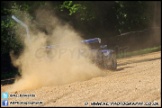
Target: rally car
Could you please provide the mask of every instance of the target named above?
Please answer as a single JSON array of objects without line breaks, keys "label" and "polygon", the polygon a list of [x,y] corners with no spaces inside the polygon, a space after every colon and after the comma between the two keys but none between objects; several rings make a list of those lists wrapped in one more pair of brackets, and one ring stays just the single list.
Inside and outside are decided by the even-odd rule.
[{"label": "rally car", "polygon": [[89,44],[87,45],[91,48],[92,54],[93,52],[97,53],[93,58],[92,56],[92,61],[97,64],[100,68],[106,69],[115,70],[117,69],[117,65],[116,54],[114,50],[110,49],[107,48],[107,45],[101,45],[101,39],[99,38],[94,38],[92,39],[87,39],[82,41],[82,43]]},{"label": "rally car", "polygon": [[[99,68],[111,70],[115,70],[117,69],[117,65],[116,54],[114,50],[110,49],[107,48],[107,45],[101,45],[101,39],[99,38],[93,38],[91,39],[82,40],[81,43],[83,44],[87,44],[85,45],[89,46],[89,50],[88,51],[84,48],[80,48],[79,46],[78,50],[79,48],[79,53],[82,57],[83,56],[90,58],[91,62],[96,64]],[[45,55],[41,55],[41,52],[50,52],[52,48],[53,49],[57,48],[57,46],[59,46],[66,47],[67,43],[61,44],[61,43],[57,45],[56,44],[54,45],[49,45],[38,50],[37,54],[35,55],[38,55],[42,57],[43,56]],[[89,54],[87,57],[87,51],[88,53],[89,51],[88,55]],[[75,42],[71,42],[69,43],[74,43]],[[42,50],[47,50],[45,51]],[[71,44],[73,45],[75,44]]]}]

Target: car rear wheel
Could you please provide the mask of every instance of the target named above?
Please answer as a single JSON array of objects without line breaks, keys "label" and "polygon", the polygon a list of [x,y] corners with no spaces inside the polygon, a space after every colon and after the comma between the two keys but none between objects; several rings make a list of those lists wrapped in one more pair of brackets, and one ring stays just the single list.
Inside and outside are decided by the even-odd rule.
[{"label": "car rear wheel", "polygon": [[104,61],[104,65],[105,69],[109,69],[115,71],[117,68],[117,64],[116,55],[114,54],[112,54],[111,57],[107,58],[109,57],[105,57]]},{"label": "car rear wheel", "polygon": [[111,64],[110,69],[114,71],[117,69],[117,63],[116,58],[114,58],[111,60]]}]

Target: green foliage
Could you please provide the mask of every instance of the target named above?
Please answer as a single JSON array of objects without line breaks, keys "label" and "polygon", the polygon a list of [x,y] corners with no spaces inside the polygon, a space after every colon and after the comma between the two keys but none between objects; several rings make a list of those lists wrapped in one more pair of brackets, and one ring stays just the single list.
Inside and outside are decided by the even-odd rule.
[{"label": "green foliage", "polygon": [[135,1],[131,2],[118,1],[117,0],[115,9],[116,11],[116,17],[118,21],[117,29],[118,28],[120,32],[121,33],[134,30],[138,30],[146,28],[151,23],[151,19],[153,14],[151,13],[148,14],[148,10],[153,9],[154,8],[148,8],[148,2],[142,1],[137,1],[139,2]]},{"label": "green foliage", "polygon": [[63,2],[63,3],[60,7],[61,11],[64,11],[62,10],[67,9],[69,11],[69,15],[75,14],[81,7],[81,5],[79,4],[73,4],[73,1],[67,1]]},{"label": "green foliage", "polygon": [[1,48],[2,52],[0,53],[4,54],[10,52],[12,50],[18,51],[18,50],[20,47],[21,45],[19,41],[18,43],[18,39],[16,39],[15,35],[13,30],[14,30],[13,28],[15,27],[15,23],[11,18],[7,17],[6,16],[6,20],[2,20],[1,23],[1,44],[2,44]]},{"label": "green foliage", "polygon": [[13,32],[17,29],[17,25],[13,19],[11,19],[11,15],[13,14],[17,14],[15,13],[18,12],[17,9],[18,11],[21,6],[18,6],[15,2],[11,2],[14,4],[10,7],[12,7],[11,9],[7,8],[4,7],[3,10],[0,10],[4,13],[6,13],[9,15],[7,16],[3,16],[3,19],[1,21],[1,42],[2,46],[1,48],[2,52],[0,53],[4,54],[8,53],[12,50],[16,51],[14,52],[19,52],[22,47],[22,43],[19,40],[15,35],[15,32]]},{"label": "green foliage", "polygon": [[[102,33],[103,36],[106,36],[107,34],[112,35],[116,33],[117,34],[125,32],[137,30],[144,29],[150,25],[152,21],[153,17],[153,13],[152,11],[154,7],[151,2],[139,1],[112,1],[110,2],[106,1],[102,2],[94,1],[96,2],[86,1],[63,1],[59,2],[54,1],[56,2],[50,2],[54,8],[50,8],[58,12],[58,14],[62,15],[67,18],[65,18],[67,22],[71,22],[75,28],[83,32],[91,35],[98,34],[100,35]],[[17,24],[10,18],[12,14],[16,15],[17,17],[22,19],[25,17],[32,19],[34,18],[34,11],[39,7],[45,7],[47,3],[46,1],[42,1],[38,2],[34,1],[15,1],[7,2],[3,1],[2,3],[1,12],[1,16],[6,15],[10,16],[5,19],[6,20],[1,20],[1,33],[2,53],[3,53],[9,52],[9,50],[17,50],[21,46],[19,41],[17,40],[15,35],[14,32],[20,25]]]},{"label": "green foliage", "polygon": [[13,1],[11,2],[2,2],[1,15],[4,15],[2,19],[1,20],[1,42],[2,46],[1,48],[2,52],[0,53],[4,54],[8,53],[12,50],[18,53],[19,52],[22,50],[23,46],[20,40],[20,37],[19,39],[17,35],[16,37],[15,31],[22,25],[20,25],[14,21],[11,17],[13,15],[14,15],[19,18],[24,19],[25,17],[29,17],[27,18],[31,19],[34,17],[31,15],[27,13],[29,13],[35,9],[35,5],[38,4],[39,4],[39,6],[45,5],[45,2],[33,2],[35,3],[29,2],[19,2]]},{"label": "green foliage", "polygon": [[62,5],[61,4],[60,9],[61,11],[68,10],[69,14],[68,12],[68,15],[79,18],[80,21],[86,21],[84,20],[88,21],[94,19],[94,15],[92,11],[85,5],[88,4],[84,2],[80,2],[68,1],[64,1]]}]

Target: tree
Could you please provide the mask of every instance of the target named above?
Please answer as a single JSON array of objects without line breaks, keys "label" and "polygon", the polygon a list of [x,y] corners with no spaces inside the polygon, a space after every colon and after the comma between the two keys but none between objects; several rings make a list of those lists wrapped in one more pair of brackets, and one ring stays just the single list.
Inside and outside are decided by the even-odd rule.
[{"label": "tree", "polygon": [[116,27],[119,31],[121,33],[130,31],[139,30],[147,28],[150,24],[152,20],[153,14],[154,13],[150,11],[153,10],[153,7],[151,7],[149,2],[143,1],[138,1],[126,2],[122,1],[118,1],[117,0],[115,9],[116,11],[116,17],[118,20],[118,25],[117,23]]}]

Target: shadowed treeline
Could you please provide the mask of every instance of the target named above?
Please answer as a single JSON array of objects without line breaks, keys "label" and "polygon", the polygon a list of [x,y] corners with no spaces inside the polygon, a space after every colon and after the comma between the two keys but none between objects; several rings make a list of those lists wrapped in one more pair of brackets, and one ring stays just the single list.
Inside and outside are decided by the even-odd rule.
[{"label": "shadowed treeline", "polygon": [[[40,9],[47,10],[54,15],[58,17],[58,18],[62,24],[68,23],[70,25],[85,39],[97,37],[101,38],[103,44],[107,44],[109,48],[115,49],[119,54],[121,50],[132,51],[150,47],[157,46],[161,45],[161,1],[92,1],[94,2],[88,1],[53,1],[49,2],[45,1],[10,1],[12,2],[2,1],[1,4],[1,61],[2,59],[1,67],[1,71],[3,75],[2,79],[11,77],[14,77],[18,70],[12,67],[11,60],[9,54],[12,50],[18,56],[23,50],[23,46],[17,36],[14,32],[17,28],[20,28],[20,25],[15,22],[11,19],[11,15],[15,14],[14,15],[24,21],[26,17],[27,18],[31,19],[33,24],[40,30],[48,36],[52,34],[51,29],[56,28],[52,24],[50,20],[50,15],[48,16],[46,14],[47,11],[38,14],[34,14]],[[19,29],[23,33],[21,34],[26,34],[24,28]],[[40,16],[40,20],[36,20],[36,16]],[[47,16],[48,18],[49,17],[47,22],[44,21]],[[7,72],[7,77],[3,74]],[[30,27],[31,31],[34,27]]]}]

